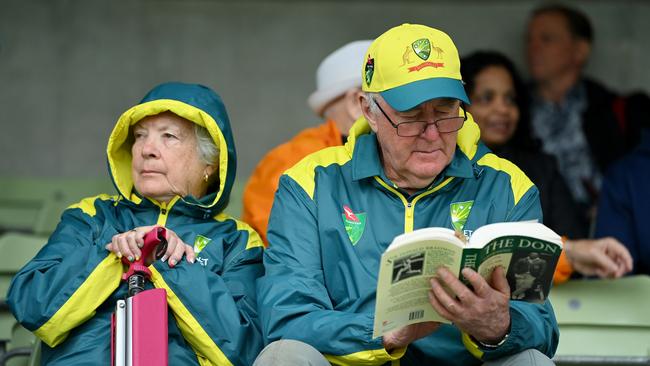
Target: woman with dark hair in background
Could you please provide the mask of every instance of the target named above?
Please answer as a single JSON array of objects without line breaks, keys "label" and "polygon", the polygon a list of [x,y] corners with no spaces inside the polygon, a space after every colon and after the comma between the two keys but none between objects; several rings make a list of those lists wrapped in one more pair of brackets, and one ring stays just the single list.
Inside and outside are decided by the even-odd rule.
[{"label": "woman with dark hair in background", "polygon": [[631,269],[631,261],[629,254],[619,242],[612,238],[605,238],[593,240],[574,240],[588,235],[588,223],[582,218],[558,169],[555,159],[542,151],[540,142],[533,137],[530,127],[526,90],[511,61],[503,55],[495,52],[475,52],[461,60],[461,72],[465,83],[465,89],[472,103],[467,108],[481,129],[481,140],[496,154],[511,161],[526,173],[539,189],[544,220],[545,224],[560,234],[573,239],[565,241],[565,250],[566,256],[562,256],[555,275],[555,282],[563,282],[569,277],[573,269],[587,275],[598,275],[602,277],[620,277]]}]

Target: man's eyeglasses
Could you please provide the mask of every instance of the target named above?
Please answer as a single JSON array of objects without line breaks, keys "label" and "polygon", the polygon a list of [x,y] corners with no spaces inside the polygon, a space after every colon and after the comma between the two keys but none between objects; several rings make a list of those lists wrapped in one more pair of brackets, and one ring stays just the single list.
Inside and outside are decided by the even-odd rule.
[{"label": "man's eyeglasses", "polygon": [[435,125],[439,133],[450,133],[460,130],[467,119],[467,116],[462,101],[460,106],[463,111],[463,116],[455,117],[449,117],[441,118],[432,122],[424,121],[406,121],[395,124],[376,101],[375,103],[379,109],[386,118],[393,128],[397,129],[397,135],[403,137],[409,137],[418,136],[425,132],[430,125]]}]

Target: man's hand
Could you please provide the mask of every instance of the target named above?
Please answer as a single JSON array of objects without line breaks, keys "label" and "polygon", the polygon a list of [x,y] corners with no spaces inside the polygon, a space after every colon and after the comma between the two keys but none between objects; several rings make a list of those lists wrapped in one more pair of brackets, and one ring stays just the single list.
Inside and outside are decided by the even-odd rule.
[{"label": "man's hand", "polygon": [[604,237],[606,238],[595,239],[567,240],[564,247],[566,252],[566,256],[574,269],[584,275],[596,275],[602,278],[618,278],[631,271],[633,266],[631,256],[626,247],[613,237]]},{"label": "man's hand", "polygon": [[[453,323],[464,332],[469,334],[477,340],[489,344],[495,344],[501,341],[509,331],[511,319],[509,309],[510,289],[503,268],[499,266],[493,271],[490,283],[486,281],[476,272],[469,268],[464,268],[461,273],[470,283],[474,290],[472,291],[460,281],[446,267],[441,267],[437,270],[438,278],[431,278],[432,289],[429,294],[430,303],[438,313]],[[443,285],[452,291],[453,295],[448,294]]]},{"label": "man's hand", "polygon": [[[119,257],[126,256],[128,260],[132,262],[141,256],[141,249],[144,244],[144,235],[157,226],[144,226],[135,228],[126,232],[114,235],[111,242],[104,247],[114,253]],[[166,238],[168,243],[166,252],[161,259],[163,262],[167,260],[170,267],[174,267],[181,259],[184,254],[190,263],[194,263],[195,259],[195,255],[193,247],[183,242],[173,231],[166,229]],[[155,260],[153,251],[150,258],[145,258],[145,264],[150,265]]]},{"label": "man's hand", "polygon": [[383,336],[383,342],[384,348],[388,351],[398,348],[404,347],[416,340],[429,335],[435,331],[441,324],[437,322],[422,322],[420,323],[412,324],[392,331],[387,333]]}]

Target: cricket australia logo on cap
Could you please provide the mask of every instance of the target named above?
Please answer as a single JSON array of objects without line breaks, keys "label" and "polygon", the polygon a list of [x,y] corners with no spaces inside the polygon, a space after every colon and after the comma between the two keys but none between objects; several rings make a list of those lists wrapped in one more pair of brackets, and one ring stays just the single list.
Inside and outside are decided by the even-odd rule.
[{"label": "cricket australia logo on cap", "polygon": [[374,58],[371,58],[369,54],[366,62],[364,70],[364,78],[367,86],[370,86],[372,79],[374,71]]},{"label": "cricket australia logo on cap", "polygon": [[347,205],[343,205],[343,212],[342,216],[345,229],[348,236],[353,245],[356,245],[364,233],[366,221],[366,213],[354,213]]},{"label": "cricket australia logo on cap", "polygon": [[474,201],[473,200],[469,201],[450,203],[450,214],[452,225],[456,231],[462,231],[467,220],[469,216]]},{"label": "cricket australia logo on cap", "polygon": [[416,72],[428,67],[439,68],[444,66],[444,62],[437,62],[427,61],[431,55],[432,51],[436,53],[436,59],[441,59],[444,52],[441,48],[431,44],[430,40],[426,38],[422,38],[413,42],[410,48],[407,46],[407,50],[403,56],[403,62],[402,66],[411,63],[409,56],[411,49],[419,58],[425,62],[421,63],[418,65],[408,68],[408,72]]},{"label": "cricket australia logo on cap", "polygon": [[429,58],[431,51],[431,44],[429,40],[425,38],[422,38],[417,40],[413,42],[411,46],[412,46],[413,50],[418,57],[425,61]]},{"label": "cricket australia logo on cap", "polygon": [[200,253],[211,240],[211,239],[201,235],[197,235],[194,242],[194,251],[196,254]]}]

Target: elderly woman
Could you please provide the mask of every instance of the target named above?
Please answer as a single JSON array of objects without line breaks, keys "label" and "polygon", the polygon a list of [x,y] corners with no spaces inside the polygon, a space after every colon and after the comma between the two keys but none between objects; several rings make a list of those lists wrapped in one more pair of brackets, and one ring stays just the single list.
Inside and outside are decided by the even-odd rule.
[{"label": "elderly woman", "polygon": [[44,342],[42,360],[47,365],[109,364],[111,344],[111,316],[117,300],[125,298],[127,286],[120,278],[125,269],[120,258],[125,257],[132,261],[140,257],[144,234],[157,225],[166,227],[168,246],[165,254],[150,265],[152,287],[166,288],[169,311],[169,365],[250,365],[262,346],[256,310],[255,279],[262,274],[261,256],[263,245],[258,235],[245,224],[229,217],[222,212],[228,201],[235,174],[235,149],[226,110],[219,96],[205,86],[176,83],[167,83],[156,87],[145,96],[141,103],[126,111],[119,119],[109,139],[107,151],[109,171],[118,194],[114,196],[104,194],[83,200],[65,211],[57,228],[41,251],[14,277],[8,296],[8,303],[17,319]]}]

